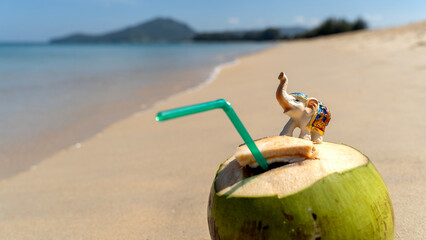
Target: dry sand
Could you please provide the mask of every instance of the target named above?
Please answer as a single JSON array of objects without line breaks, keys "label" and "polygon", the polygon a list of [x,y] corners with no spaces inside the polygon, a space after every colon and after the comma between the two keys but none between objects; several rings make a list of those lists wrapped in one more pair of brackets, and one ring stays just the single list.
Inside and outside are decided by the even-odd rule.
[{"label": "dry sand", "polygon": [[212,84],[190,93],[183,93],[157,104],[153,109],[134,115],[111,126],[85,142],[61,151],[32,169],[0,182],[0,239],[209,239],[206,215],[208,194],[216,170],[220,163],[232,154],[242,141],[223,112],[218,110],[162,123],[155,122],[156,111],[222,98],[230,101],[253,138],[277,135],[287,120],[275,98],[278,72],[285,71],[289,78],[289,91],[301,91],[318,98],[330,108],[333,116],[325,136],[325,141],[340,142],[351,145],[368,155],[382,175],[389,189],[394,207],[396,223],[396,239],[425,239],[425,203],[426,107],[426,22],[418,24],[391,29],[353,33],[320,39],[285,43],[257,54],[241,58],[238,64],[224,69]]}]

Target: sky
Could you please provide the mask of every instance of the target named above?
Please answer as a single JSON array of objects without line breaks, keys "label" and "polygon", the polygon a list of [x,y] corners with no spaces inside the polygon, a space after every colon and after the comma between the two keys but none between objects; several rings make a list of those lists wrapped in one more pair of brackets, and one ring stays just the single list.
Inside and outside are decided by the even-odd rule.
[{"label": "sky", "polygon": [[328,17],[339,17],[351,20],[361,17],[369,23],[370,28],[381,28],[402,25],[426,20],[426,0],[420,0],[56,0],[55,0],[0,0],[0,41],[47,41],[52,38],[78,32],[98,34],[137,24],[160,16],[173,18],[186,23],[198,31],[260,29],[266,27],[301,26],[310,27],[315,26]]}]

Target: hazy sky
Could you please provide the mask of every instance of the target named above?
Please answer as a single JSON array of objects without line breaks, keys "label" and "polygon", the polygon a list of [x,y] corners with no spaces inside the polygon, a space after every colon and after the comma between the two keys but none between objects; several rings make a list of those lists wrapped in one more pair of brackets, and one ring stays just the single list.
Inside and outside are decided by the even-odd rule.
[{"label": "hazy sky", "polygon": [[368,21],[372,28],[378,28],[399,25],[426,20],[426,0],[286,0],[183,0],[0,0],[0,41],[45,41],[51,38],[75,32],[100,33],[135,24],[151,19],[158,16],[171,17],[187,23],[196,30],[203,31],[260,28],[268,26],[290,26],[295,25],[312,27],[329,16],[344,17],[350,20],[361,17]]}]

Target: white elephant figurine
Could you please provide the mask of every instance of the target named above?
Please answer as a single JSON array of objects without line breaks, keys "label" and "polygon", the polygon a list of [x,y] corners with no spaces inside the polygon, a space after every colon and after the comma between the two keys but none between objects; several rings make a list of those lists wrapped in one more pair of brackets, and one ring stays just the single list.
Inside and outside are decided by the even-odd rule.
[{"label": "white elephant figurine", "polygon": [[315,98],[308,98],[308,96],[302,93],[294,93],[288,94],[287,92],[288,78],[282,71],[278,78],[280,82],[276,92],[276,99],[283,108],[285,113],[291,118],[284,127],[280,135],[292,136],[295,128],[299,127],[301,131],[299,137],[307,140],[311,140],[315,143],[322,143],[325,129],[331,119],[331,113],[324,104],[320,102]]}]

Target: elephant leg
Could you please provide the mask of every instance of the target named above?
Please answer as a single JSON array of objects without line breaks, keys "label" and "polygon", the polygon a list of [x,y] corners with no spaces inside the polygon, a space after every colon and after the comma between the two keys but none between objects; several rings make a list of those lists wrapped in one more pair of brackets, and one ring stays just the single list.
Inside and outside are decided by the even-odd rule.
[{"label": "elephant leg", "polygon": [[312,135],[312,141],[315,143],[322,143],[323,139],[323,136],[318,132],[314,130],[313,129],[311,133]]},{"label": "elephant leg", "polygon": [[284,127],[280,134],[280,136],[284,136],[282,135],[288,136],[292,136],[295,128],[297,127],[293,119],[290,119]]},{"label": "elephant leg", "polygon": [[306,128],[301,128],[301,131],[299,137],[300,138],[307,140],[311,140],[311,132]]}]

